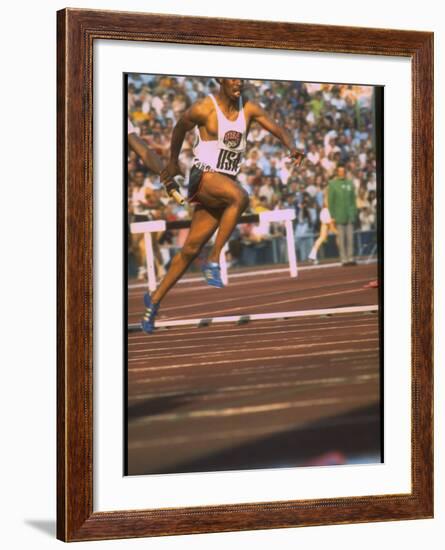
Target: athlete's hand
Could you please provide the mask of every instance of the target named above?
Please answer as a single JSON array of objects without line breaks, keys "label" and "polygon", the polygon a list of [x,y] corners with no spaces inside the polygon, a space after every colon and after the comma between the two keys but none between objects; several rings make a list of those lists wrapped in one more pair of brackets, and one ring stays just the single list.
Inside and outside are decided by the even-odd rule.
[{"label": "athlete's hand", "polygon": [[174,179],[175,175],[181,174],[181,170],[177,161],[170,161],[167,165],[161,172],[160,177],[161,181],[165,188],[169,196],[175,200],[179,204],[183,205],[185,201],[180,192],[179,186]]},{"label": "athlete's hand", "polygon": [[181,173],[181,170],[177,161],[170,160],[168,164],[166,166],[161,172],[160,177],[162,184],[166,185],[167,184],[171,183],[172,179],[177,175]]},{"label": "athlete's hand", "polygon": [[290,150],[290,156],[294,161],[295,166],[298,167],[301,165],[304,158],[304,153],[301,152],[294,148]]}]

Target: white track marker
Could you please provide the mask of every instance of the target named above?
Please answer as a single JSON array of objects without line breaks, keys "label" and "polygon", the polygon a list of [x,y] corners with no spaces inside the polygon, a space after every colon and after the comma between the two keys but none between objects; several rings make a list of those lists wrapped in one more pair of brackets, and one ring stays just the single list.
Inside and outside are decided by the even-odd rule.
[{"label": "white track marker", "polygon": [[165,220],[155,220],[157,221],[137,222],[130,224],[130,231],[134,234],[143,233],[144,237],[146,256],[148,287],[149,292],[153,292],[157,286],[154,262],[154,258],[152,236],[152,232],[164,232],[167,226]]},{"label": "white track marker", "polygon": [[144,234],[146,254],[147,273],[148,279],[148,288],[149,292],[153,292],[156,288],[156,279],[154,263],[154,259],[152,238],[152,234],[148,232]]},{"label": "white track marker", "polygon": [[[301,317],[319,316],[352,313],[378,312],[378,305],[371,305],[369,306],[357,306],[338,308],[318,309],[314,310],[292,311],[243,315],[215,317],[187,319],[183,320],[159,321],[156,322],[156,328],[163,328],[183,326],[203,327],[215,324],[224,323],[236,323],[243,324],[251,321],[277,319],[283,319]],[[129,330],[141,330],[139,323],[127,325]]]},{"label": "white track marker", "polygon": [[134,234],[139,233],[163,232],[166,230],[167,225],[165,220],[155,220],[153,221],[139,222],[135,222],[130,225],[130,232]]},{"label": "white track marker", "polygon": [[286,235],[287,249],[288,257],[290,272],[290,276],[295,278],[298,277],[298,272],[296,256],[295,243],[295,238],[293,230],[292,221],[290,220],[285,220]]}]

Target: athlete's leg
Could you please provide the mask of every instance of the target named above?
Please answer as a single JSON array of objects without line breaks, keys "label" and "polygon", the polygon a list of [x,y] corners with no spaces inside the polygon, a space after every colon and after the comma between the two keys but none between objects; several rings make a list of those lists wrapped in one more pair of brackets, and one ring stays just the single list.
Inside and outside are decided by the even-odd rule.
[{"label": "athlete's leg", "polygon": [[180,252],[175,255],[165,276],[156,290],[151,297],[153,304],[159,303],[168,291],[184,273],[192,262],[198,255],[204,245],[210,238],[216,229],[219,223],[222,211],[218,209],[210,208],[205,208],[201,206],[197,206],[193,214],[190,230],[183,247]]},{"label": "athlete's leg", "polygon": [[316,260],[318,251],[321,245],[324,243],[328,236],[328,225],[323,223],[322,222],[320,229],[320,233],[318,238],[314,244],[311,251],[309,255],[309,259]]},{"label": "athlete's leg", "polygon": [[200,188],[197,196],[200,202],[207,207],[219,208],[223,209],[219,224],[218,232],[215,241],[214,245],[208,257],[208,261],[218,263],[222,248],[229,238],[239,219],[242,213],[247,207],[249,203],[249,197],[245,190],[238,184],[229,177],[217,172],[205,172],[202,177]]}]

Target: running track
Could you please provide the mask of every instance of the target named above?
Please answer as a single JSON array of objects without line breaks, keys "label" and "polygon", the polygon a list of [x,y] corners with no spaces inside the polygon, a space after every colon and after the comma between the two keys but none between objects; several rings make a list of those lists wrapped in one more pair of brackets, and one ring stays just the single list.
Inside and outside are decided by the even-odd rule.
[{"label": "running track", "polygon": [[[242,325],[226,324],[202,328],[182,327],[159,330],[150,336],[137,331],[128,335],[128,474],[189,472],[289,466],[369,460],[379,461],[380,429],[379,397],[380,389],[378,314],[374,313],[348,313],[314,317],[257,321]],[[229,286],[223,289],[212,289],[194,276],[174,288],[164,301],[159,315],[163,320],[371,305],[378,304],[378,295],[375,289],[363,289],[363,285],[376,277],[377,264],[363,264],[353,267],[335,266],[301,270],[297,279],[291,279],[284,269],[267,270],[263,273],[242,273],[231,278]],[[130,283],[128,303],[129,323],[139,322],[144,289]]]}]

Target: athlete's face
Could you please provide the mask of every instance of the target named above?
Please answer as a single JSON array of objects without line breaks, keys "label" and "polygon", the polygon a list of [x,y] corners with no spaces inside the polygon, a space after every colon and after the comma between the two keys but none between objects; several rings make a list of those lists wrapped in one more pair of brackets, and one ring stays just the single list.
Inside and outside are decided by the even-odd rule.
[{"label": "athlete's face", "polygon": [[243,80],[239,79],[221,79],[220,83],[224,91],[225,95],[229,97],[229,99],[234,100],[238,99],[241,95],[243,86]]}]

